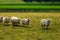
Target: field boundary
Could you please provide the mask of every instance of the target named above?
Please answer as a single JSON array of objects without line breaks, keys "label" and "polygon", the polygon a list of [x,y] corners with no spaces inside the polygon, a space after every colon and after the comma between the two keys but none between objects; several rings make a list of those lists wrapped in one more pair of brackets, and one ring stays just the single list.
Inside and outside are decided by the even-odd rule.
[{"label": "field boundary", "polygon": [[0,12],[60,12],[60,10],[0,10]]}]

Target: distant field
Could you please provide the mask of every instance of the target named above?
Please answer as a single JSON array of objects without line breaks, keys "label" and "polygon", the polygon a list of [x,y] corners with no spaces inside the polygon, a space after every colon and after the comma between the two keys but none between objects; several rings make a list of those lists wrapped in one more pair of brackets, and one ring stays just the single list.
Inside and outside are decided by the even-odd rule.
[{"label": "distant field", "polygon": [[56,2],[24,2],[21,0],[0,0],[0,10],[60,10],[60,3]]},{"label": "distant field", "polygon": [[12,9],[10,10],[14,9],[18,9],[16,10],[21,9],[25,10],[23,9],[31,10],[29,9],[36,10],[60,10],[60,5],[47,5],[49,4],[45,5],[41,5],[37,4],[39,5],[35,4],[37,5],[32,4],[28,5],[30,4],[15,4],[17,5],[12,4],[8,5],[10,4],[4,4],[2,5],[1,3],[0,8],[1,9]]},{"label": "distant field", "polygon": [[55,3],[60,3],[60,2],[23,2],[23,0],[0,0],[0,4],[26,4],[26,3],[30,4],[28,3],[33,4],[42,4],[40,3],[45,4],[53,4],[51,3],[55,4],[53,3],[57,4]]},{"label": "distant field", "polygon": [[22,0],[0,0],[0,4],[18,4],[23,3]]},{"label": "distant field", "polygon": [[[0,12],[0,16],[9,16],[9,17],[13,16],[17,16],[23,18],[21,19],[26,18],[30,18],[31,19],[29,27],[23,27],[21,23],[20,26],[21,27],[17,27],[16,25],[16,27],[11,25],[11,24],[10,22],[10,26],[2,26],[4,25],[0,24],[0,40],[60,40],[60,13],[49,13],[43,12],[39,13],[35,12],[36,13],[32,12]],[[44,18],[48,18],[49,16],[51,19],[51,23],[49,27],[49,30],[41,30],[40,21],[40,20]]]}]

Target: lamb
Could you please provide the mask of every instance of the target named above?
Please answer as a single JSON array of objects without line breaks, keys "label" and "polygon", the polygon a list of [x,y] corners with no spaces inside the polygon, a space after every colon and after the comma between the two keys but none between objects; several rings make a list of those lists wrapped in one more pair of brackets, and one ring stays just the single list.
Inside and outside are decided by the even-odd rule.
[{"label": "lamb", "polygon": [[2,21],[4,25],[7,25],[5,26],[9,25],[10,19],[9,17],[3,17]]},{"label": "lamb", "polygon": [[20,19],[22,19],[15,16],[12,16],[11,19],[12,25],[17,26],[19,23],[20,25]]},{"label": "lamb", "polygon": [[43,29],[45,28],[48,29],[48,25],[49,27],[51,20],[50,22],[50,18],[46,18],[48,19],[42,19],[40,22]]},{"label": "lamb", "polygon": [[29,17],[28,19],[24,18],[23,20],[22,18],[22,24],[25,25],[29,25],[30,21]]}]

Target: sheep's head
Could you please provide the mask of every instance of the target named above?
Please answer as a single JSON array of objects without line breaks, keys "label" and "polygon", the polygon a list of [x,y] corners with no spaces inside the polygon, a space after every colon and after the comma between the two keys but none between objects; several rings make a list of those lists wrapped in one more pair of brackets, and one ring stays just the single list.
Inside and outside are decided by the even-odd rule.
[{"label": "sheep's head", "polygon": [[21,19],[22,18],[18,18],[19,22]]},{"label": "sheep's head", "polygon": [[47,19],[48,24],[50,24],[50,20],[52,19],[48,18]]},{"label": "sheep's head", "polygon": [[28,18],[28,21],[30,21],[30,18]]},{"label": "sheep's head", "polygon": [[48,21],[52,20],[50,19],[52,18],[47,18]]},{"label": "sheep's head", "polygon": [[2,23],[3,16],[1,16],[1,21]]}]

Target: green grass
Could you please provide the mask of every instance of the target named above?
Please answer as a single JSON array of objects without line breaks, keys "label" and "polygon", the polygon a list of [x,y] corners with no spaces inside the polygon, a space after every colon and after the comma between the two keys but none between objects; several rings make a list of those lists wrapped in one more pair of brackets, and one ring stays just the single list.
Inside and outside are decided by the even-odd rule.
[{"label": "green grass", "polygon": [[23,0],[0,0],[0,4],[55,4],[60,3],[60,2],[34,2],[36,1],[30,2],[23,2]]},{"label": "green grass", "polygon": [[[22,12],[4,12],[6,13],[2,12],[2,14],[0,11],[0,16],[9,16],[9,17],[13,16],[17,16],[23,18],[21,19],[26,18],[30,18],[31,19],[29,27],[23,27],[21,22],[20,27],[15,26],[17,27],[11,25],[11,24],[10,22],[10,26],[3,26],[3,24],[0,24],[0,40],[60,40],[60,13],[46,13],[44,12],[40,13],[34,12],[36,13],[32,12],[24,12],[26,13]],[[51,19],[51,23],[49,27],[49,30],[42,30],[40,24],[40,20],[44,18],[48,18],[49,16]]]},{"label": "green grass", "polygon": [[6,4],[8,5],[0,5],[0,9],[40,9],[38,10],[44,9],[48,9],[46,10],[51,9],[53,10],[54,9],[60,9],[60,5],[27,5],[29,4],[25,5],[21,4],[22,5],[16,5],[18,4],[14,5],[15,4],[10,5]]},{"label": "green grass", "polygon": [[0,4],[18,4],[23,3],[22,0],[0,0]]},{"label": "green grass", "polygon": [[60,10],[60,3],[58,2],[24,2],[21,0],[0,0],[0,10],[5,9],[18,9],[16,10],[20,9],[25,10],[23,9],[31,10],[29,9],[36,10]]}]

